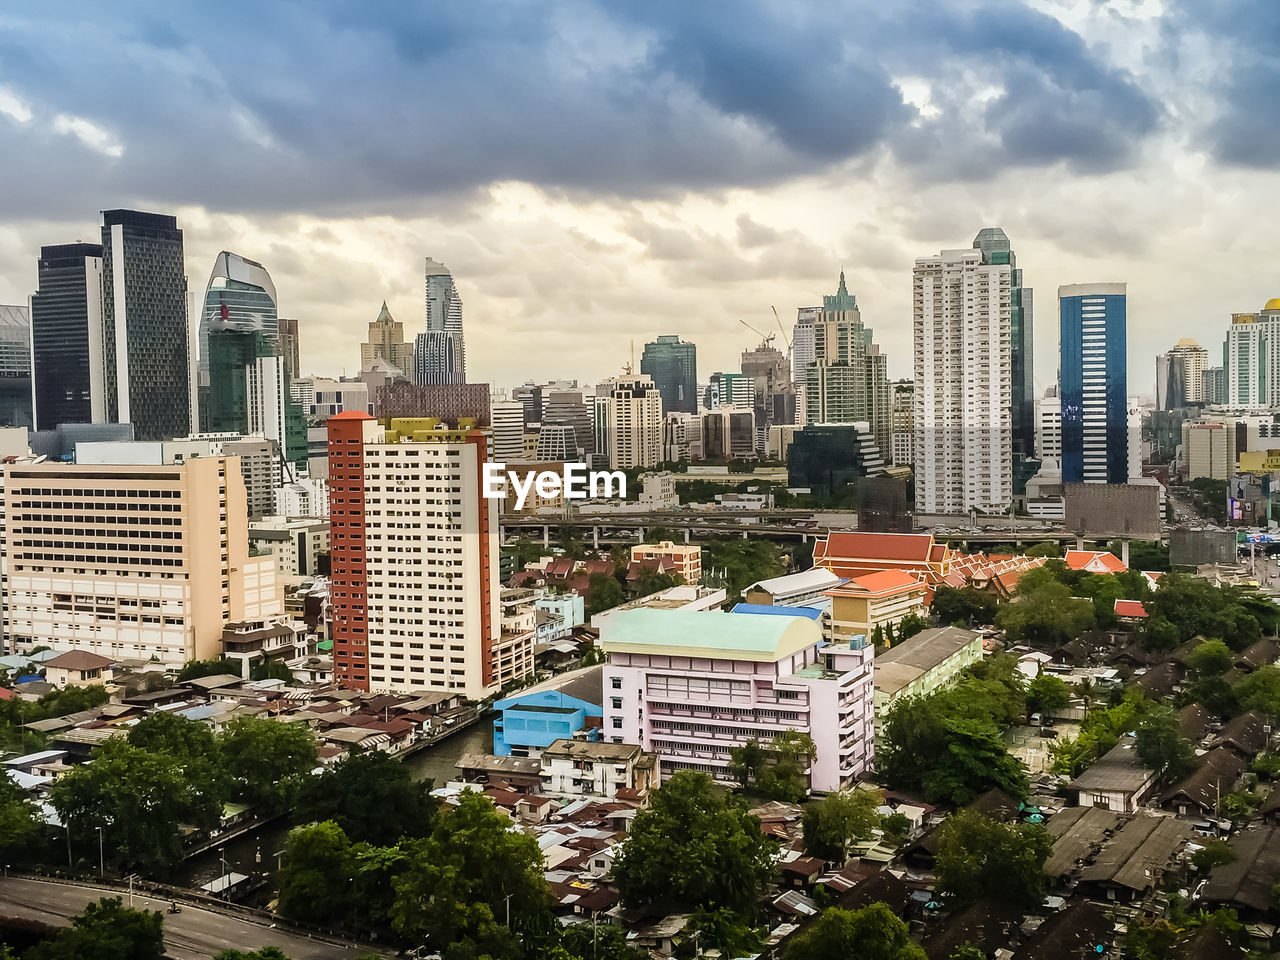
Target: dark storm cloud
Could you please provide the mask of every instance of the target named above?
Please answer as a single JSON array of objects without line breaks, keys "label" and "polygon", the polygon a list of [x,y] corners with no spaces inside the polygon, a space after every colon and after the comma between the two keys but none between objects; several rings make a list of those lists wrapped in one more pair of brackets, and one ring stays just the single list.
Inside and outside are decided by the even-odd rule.
[{"label": "dark storm cloud", "polygon": [[[175,6],[80,4],[28,7],[0,22],[0,82],[30,107],[34,118],[22,124],[0,114],[0,149],[6,160],[0,204],[10,218],[78,214],[116,204],[200,203],[214,210],[419,214],[497,180],[518,179],[577,195],[655,196],[687,190],[769,185],[883,151],[908,166],[967,179],[988,177],[1009,166],[1072,165],[1091,170],[1122,168],[1158,122],[1159,109],[1130,76],[1103,62],[1057,20],[1008,2],[960,5],[862,3],[805,6],[764,2],[545,3],[443,2],[225,3]],[[919,118],[893,84],[902,75],[929,82],[938,116]],[[961,77],[976,75],[1004,92],[976,108]]]},{"label": "dark storm cloud", "polygon": [[1280,5],[1269,0],[1225,0],[1211,4],[1180,3],[1171,14],[1169,32],[1206,38],[1211,46],[1215,70],[1210,90],[1216,111],[1200,132],[1204,144],[1216,159],[1241,166],[1273,169],[1280,166],[1280,126],[1277,122],[1277,106],[1280,102]]}]

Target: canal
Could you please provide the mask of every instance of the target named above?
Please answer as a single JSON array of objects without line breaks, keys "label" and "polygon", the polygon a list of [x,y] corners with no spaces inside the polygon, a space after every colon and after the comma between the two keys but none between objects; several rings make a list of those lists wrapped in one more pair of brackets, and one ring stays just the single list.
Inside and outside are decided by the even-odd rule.
[{"label": "canal", "polygon": [[[287,816],[252,834],[231,840],[222,847],[212,849],[183,863],[176,879],[180,885],[196,888],[217,878],[229,870],[249,875],[263,873],[269,878],[269,884],[245,902],[262,906],[274,897],[274,878],[290,825]],[[470,753],[490,753],[492,749],[492,714],[469,727],[404,759],[416,779],[432,779],[437,786],[442,786],[457,775],[456,763],[462,755]]]}]

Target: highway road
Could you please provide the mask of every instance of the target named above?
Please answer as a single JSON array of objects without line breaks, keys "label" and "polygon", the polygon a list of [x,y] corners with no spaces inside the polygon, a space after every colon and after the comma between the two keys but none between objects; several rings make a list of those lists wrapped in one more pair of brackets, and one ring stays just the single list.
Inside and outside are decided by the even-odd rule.
[{"label": "highway road", "polygon": [[[368,952],[368,948],[319,942],[300,935],[270,928],[265,925],[185,904],[178,915],[164,914],[166,954],[173,960],[207,960],[225,949],[256,950],[264,946],[275,946],[293,960],[349,960]],[[105,896],[117,896],[119,892],[99,888],[20,878],[0,877],[0,913],[32,919],[53,925],[66,925],[69,918],[82,912],[86,904]],[[133,899],[134,908],[166,911],[170,903],[135,892]],[[127,892],[122,896],[128,902]]]}]

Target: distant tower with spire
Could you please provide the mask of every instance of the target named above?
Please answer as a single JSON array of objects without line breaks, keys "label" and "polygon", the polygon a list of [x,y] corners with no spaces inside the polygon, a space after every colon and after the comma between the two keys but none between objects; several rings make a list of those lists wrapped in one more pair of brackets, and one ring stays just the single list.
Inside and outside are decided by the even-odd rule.
[{"label": "distant tower with spire", "polygon": [[403,323],[394,320],[384,299],[376,319],[368,325],[368,341],[361,345],[361,371],[368,370],[380,359],[394,369],[394,376],[403,379],[410,379],[414,366],[414,345],[405,341]]},{"label": "distant tower with spire", "polygon": [[882,451],[889,451],[892,397],[887,377],[887,359],[873,339],[873,331],[863,324],[856,296],[850,293],[842,269],[835,295],[824,295],[821,309],[801,307],[801,316],[809,315],[812,326],[812,359],[803,370],[804,419],[806,423],[844,423],[867,422]]}]

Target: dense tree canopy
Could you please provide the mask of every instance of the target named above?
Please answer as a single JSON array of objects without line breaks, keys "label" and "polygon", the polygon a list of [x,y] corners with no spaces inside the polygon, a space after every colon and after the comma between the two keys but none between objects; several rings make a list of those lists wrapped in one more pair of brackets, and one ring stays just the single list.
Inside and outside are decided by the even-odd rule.
[{"label": "dense tree canopy", "polygon": [[190,680],[225,674],[241,676],[239,664],[226,658],[213,659],[188,661],[181,669],[177,676],[178,682],[184,683]]},{"label": "dense tree canopy", "polygon": [[1144,766],[1155,771],[1162,780],[1169,781],[1177,780],[1189,773],[1195,766],[1195,755],[1192,743],[1180,733],[1179,717],[1172,709],[1162,705],[1152,704],[1145,710],[1137,726],[1136,735],[1136,747],[1138,755]]},{"label": "dense tree canopy", "polygon": [[233,796],[266,812],[281,812],[289,808],[295,800],[303,779],[316,766],[316,744],[310,732],[301,724],[284,723],[259,717],[247,716],[232,721],[222,732],[218,739],[225,768],[229,777]]},{"label": "dense tree canopy", "polygon": [[960,904],[970,904],[988,896],[1032,910],[1039,906],[1045,895],[1046,881],[1042,868],[1052,847],[1051,838],[1043,826],[1028,824],[1003,824],[971,811],[961,811],[948,819],[939,829],[938,850],[935,870],[940,892]]},{"label": "dense tree canopy", "polygon": [[429,837],[405,842],[406,863],[391,882],[395,893],[390,915],[396,931],[411,940],[421,940],[441,951],[445,946],[461,944],[476,955],[487,954],[493,957],[524,957],[520,935],[546,931],[549,922],[550,892],[543,873],[544,858],[534,838],[509,830],[509,820],[497,812],[488,797],[469,791],[463,793],[458,805],[441,812]]},{"label": "dense tree canopy", "polygon": [[331,921],[346,916],[351,908],[351,888],[355,874],[355,859],[350,840],[333,820],[296,827],[288,835],[284,859],[278,877],[279,911],[287,917],[307,922]]},{"label": "dense tree canopy", "polygon": [[998,607],[998,598],[991,593],[970,587],[956,588],[941,584],[935,592],[930,610],[938,621],[944,625],[958,623],[968,627],[993,623]]},{"label": "dense tree canopy", "polygon": [[6,856],[30,854],[34,845],[42,830],[36,807],[29,794],[7,776],[0,775],[0,855]]},{"label": "dense tree canopy", "polygon": [[783,960],[831,960],[835,958],[857,958],[861,960],[925,960],[926,955],[923,949],[909,938],[908,927],[885,903],[876,902],[854,912],[833,907],[823,911],[818,918],[789,940],[783,953]]},{"label": "dense tree canopy", "polygon": [[817,750],[811,736],[793,731],[783,731],[763,747],[753,740],[749,740],[741,747],[731,748],[729,770],[744,786],[763,796],[787,802],[798,802],[808,795],[809,783],[805,772]]},{"label": "dense tree canopy", "polygon": [[752,909],[760,890],[773,874],[773,842],[761,833],[759,823],[736,798],[727,797],[703,774],[683,770],[667,780],[637,817],[614,865],[615,882],[625,905],[691,908],[721,906],[741,912]]},{"label": "dense tree canopy", "polygon": [[1094,628],[1097,622],[1094,605],[1088,600],[1074,599],[1068,586],[1053,579],[1045,567],[1024,574],[1018,584],[1016,600],[1002,607],[996,618],[996,625],[1005,631],[1009,643],[1023,643],[1046,649],[1056,648]]},{"label": "dense tree canopy", "polygon": [[182,853],[179,824],[208,827],[217,823],[221,808],[210,802],[213,788],[188,776],[181,763],[166,753],[151,753],[120,738],[112,738],[98,747],[92,762],[75,768],[58,779],[49,790],[50,801],[64,823],[68,825],[77,847],[96,850],[99,843],[98,828],[103,830],[103,846],[112,861],[124,867],[141,869],[149,872],[162,871],[178,862]]},{"label": "dense tree canopy", "polygon": [[923,696],[910,697],[894,702],[887,715],[876,761],[886,784],[895,789],[921,789],[930,802],[965,803],[994,786],[1016,797],[1026,797],[1029,786],[1023,764],[1009,754],[1000,731],[1025,712],[1025,694],[1013,660],[1005,655],[975,665],[971,674],[952,687]]},{"label": "dense tree canopy", "polygon": [[121,898],[105,898],[87,905],[80,915],[72,918],[70,927],[61,929],[51,938],[27,951],[23,960],[163,960],[164,952],[162,915],[158,912],[137,910],[124,906]]},{"label": "dense tree canopy", "polygon": [[877,790],[848,790],[831,793],[806,805],[803,817],[805,853],[842,864],[847,859],[849,847],[853,842],[870,838],[873,831],[880,826],[881,820],[878,810],[883,801],[883,794]]},{"label": "dense tree canopy", "polygon": [[376,750],[350,754],[320,775],[306,779],[301,786],[293,817],[295,823],[334,821],[351,841],[386,846],[394,845],[405,837],[422,837],[430,833],[439,802],[430,795],[432,782],[415,780],[410,769],[399,760],[381,751]]}]

